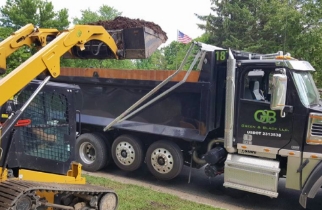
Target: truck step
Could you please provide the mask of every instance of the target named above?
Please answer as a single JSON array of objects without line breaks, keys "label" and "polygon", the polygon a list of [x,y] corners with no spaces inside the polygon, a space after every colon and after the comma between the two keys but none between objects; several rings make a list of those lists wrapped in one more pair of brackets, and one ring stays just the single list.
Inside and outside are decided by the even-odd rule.
[{"label": "truck step", "polygon": [[270,191],[257,188],[246,186],[238,184],[230,183],[225,181],[224,186],[227,187],[240,190],[249,192],[258,194],[267,196],[273,198],[277,198],[278,196],[278,194],[279,193]]},{"label": "truck step", "polygon": [[258,157],[247,157],[239,155],[233,154],[229,154],[225,163],[224,186],[240,190],[246,191],[263,195],[276,198],[278,195],[277,191],[278,189],[279,174],[280,170],[278,161],[256,158]]}]

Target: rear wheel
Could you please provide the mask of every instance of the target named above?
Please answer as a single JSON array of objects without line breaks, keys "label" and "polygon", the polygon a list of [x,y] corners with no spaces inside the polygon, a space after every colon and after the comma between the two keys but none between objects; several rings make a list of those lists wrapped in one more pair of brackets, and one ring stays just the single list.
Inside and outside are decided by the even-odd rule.
[{"label": "rear wheel", "polygon": [[93,172],[101,169],[106,166],[109,151],[107,149],[106,143],[105,143],[103,138],[100,136],[96,134],[90,133],[86,133],[81,135],[76,139],[76,155],[78,162],[82,164],[82,168],[87,171]]},{"label": "rear wheel", "polygon": [[157,178],[161,180],[170,180],[174,178],[179,175],[182,170],[183,166],[183,156],[181,151],[178,145],[170,141],[161,140],[154,143],[149,147],[147,151],[146,160],[147,166],[150,172]]},{"label": "rear wheel", "polygon": [[99,132],[95,132],[92,134],[97,135],[102,138],[104,142],[106,145],[106,158],[104,167],[108,166],[110,164],[112,160],[111,149],[111,143],[106,135],[104,135],[104,133]]},{"label": "rear wheel", "polygon": [[115,139],[115,140],[112,145],[112,156],[115,163],[120,169],[127,171],[133,171],[137,169],[141,166],[143,162],[144,154],[143,147],[141,141],[137,138],[133,136],[129,135],[122,135]]}]

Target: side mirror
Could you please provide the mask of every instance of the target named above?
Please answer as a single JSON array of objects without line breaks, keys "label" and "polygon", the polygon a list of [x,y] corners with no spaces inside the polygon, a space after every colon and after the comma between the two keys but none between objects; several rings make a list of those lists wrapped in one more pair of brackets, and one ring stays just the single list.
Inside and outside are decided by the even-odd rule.
[{"label": "side mirror", "polygon": [[275,74],[274,76],[273,74],[272,95],[271,99],[270,108],[273,110],[281,110],[281,117],[285,117],[285,115],[284,111],[286,99],[287,85],[287,76],[283,74]]}]

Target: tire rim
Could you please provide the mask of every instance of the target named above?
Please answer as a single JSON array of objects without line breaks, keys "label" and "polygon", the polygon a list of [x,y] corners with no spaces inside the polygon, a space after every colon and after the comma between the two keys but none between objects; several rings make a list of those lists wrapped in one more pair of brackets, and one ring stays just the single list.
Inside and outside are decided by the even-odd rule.
[{"label": "tire rim", "polygon": [[130,165],[134,162],[135,158],[135,151],[133,147],[130,143],[126,142],[121,142],[117,144],[116,149],[116,156],[119,162],[124,165]]},{"label": "tire rim", "polygon": [[85,142],[80,145],[80,147],[79,152],[81,160],[85,163],[88,164],[93,164],[96,159],[96,154],[95,149],[91,143]]},{"label": "tire rim", "polygon": [[168,173],[172,170],[174,162],[172,154],[166,149],[162,148],[158,148],[154,150],[151,156],[151,162],[154,169],[158,172],[164,174]]}]

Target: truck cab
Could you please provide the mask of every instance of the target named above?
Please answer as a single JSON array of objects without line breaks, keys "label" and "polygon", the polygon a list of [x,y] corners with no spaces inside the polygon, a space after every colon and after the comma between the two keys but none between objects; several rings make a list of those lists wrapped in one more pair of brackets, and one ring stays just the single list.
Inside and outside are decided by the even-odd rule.
[{"label": "truck cab", "polygon": [[[236,64],[235,93],[235,99],[234,132],[233,147],[237,149],[236,153],[228,154],[225,169],[225,186],[230,187],[273,197],[277,197],[277,179],[286,177],[286,188],[303,191],[299,202],[305,207],[307,197],[313,198],[322,184],[321,176],[322,172],[321,160],[322,156],[321,148],[322,140],[322,105],[320,101],[320,96],[313,79],[314,69],[309,62],[294,59],[289,56],[278,56],[268,59],[251,59],[237,58],[241,54],[235,53]],[[249,169],[237,169],[241,164]],[[256,178],[255,171],[261,174]],[[237,172],[241,172],[235,175],[231,172]],[[257,158],[243,158],[248,156]]]},{"label": "truck cab", "polygon": [[[307,126],[303,126],[304,122],[308,122],[310,112],[320,112],[322,109],[320,102],[319,94],[315,85],[311,74],[314,70],[312,66],[307,62],[303,61],[284,61],[272,60],[266,61],[255,62],[257,63],[245,61],[240,63],[238,69],[237,85],[236,88],[237,93],[236,120],[237,124],[236,131],[237,132],[236,139],[237,144],[244,145],[248,145],[248,150],[253,145],[277,148],[282,151],[287,150],[301,151],[306,148],[306,144],[310,146],[312,142],[304,141],[297,137],[306,136]],[[272,154],[277,154],[277,150],[271,149],[268,151],[258,150],[251,148],[259,154],[268,157]],[[248,151],[240,151],[246,154]],[[242,146],[237,148],[242,150]]]}]

